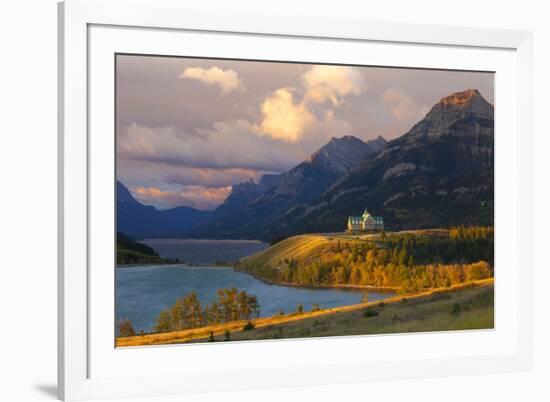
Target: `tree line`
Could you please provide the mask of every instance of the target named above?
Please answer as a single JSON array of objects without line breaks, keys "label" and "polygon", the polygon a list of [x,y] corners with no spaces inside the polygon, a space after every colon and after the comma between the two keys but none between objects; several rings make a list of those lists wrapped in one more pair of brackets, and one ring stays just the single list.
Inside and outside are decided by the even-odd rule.
[{"label": "tree line", "polygon": [[272,281],[305,286],[332,285],[353,285],[397,288],[404,293],[429,288],[447,287],[457,284],[479,279],[489,278],[493,276],[493,228],[475,227],[471,228],[457,227],[450,230],[447,235],[403,234],[390,234],[376,241],[335,241],[332,247],[324,251],[314,258],[300,260],[292,258],[288,260],[280,261],[277,267],[268,267],[264,264],[243,264],[238,268]]},{"label": "tree line", "polygon": [[239,320],[247,320],[258,317],[260,313],[260,306],[256,296],[245,291],[240,291],[235,288],[225,289],[217,289],[217,299],[208,304],[201,302],[194,291],[180,298],[170,307],[160,312],[157,318],[155,328],[155,332],[168,332],[201,327]]},{"label": "tree line", "polygon": [[493,227],[468,227],[460,226],[449,229],[448,236],[434,235],[420,235],[408,233],[404,234],[392,234],[387,236],[383,243],[386,248],[394,250],[397,249],[399,253],[404,252],[407,256],[411,256],[417,263],[468,263],[482,260],[487,262],[492,266],[494,259],[494,232]]}]

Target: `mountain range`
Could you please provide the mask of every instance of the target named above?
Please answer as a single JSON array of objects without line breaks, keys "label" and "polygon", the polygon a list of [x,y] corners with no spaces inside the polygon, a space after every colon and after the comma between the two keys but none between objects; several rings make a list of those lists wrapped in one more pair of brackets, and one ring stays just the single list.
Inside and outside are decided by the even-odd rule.
[{"label": "mountain range", "polygon": [[162,211],[141,204],[119,183],[117,206],[119,231],[135,236],[181,236],[211,238],[246,238],[271,240],[278,237],[307,232],[344,231],[348,215],[359,214],[366,208],[374,214],[383,216],[389,229],[437,227],[459,224],[493,224],[493,202],[494,108],[474,88],[442,98],[424,118],[403,135],[389,142],[381,137],[365,142],[351,135],[332,139],[303,162],[285,173],[265,175],[256,183],[252,181],[234,185],[229,196],[215,211],[207,212],[185,207]]},{"label": "mountain range", "polygon": [[129,236],[140,238],[169,237],[175,237],[180,236],[195,227],[206,222],[210,214],[210,212],[183,206],[165,210],[157,210],[155,207],[142,204],[134,198],[127,188],[119,181],[116,182],[117,201],[116,205],[117,211],[117,231]]},{"label": "mountain range", "polygon": [[493,225],[494,175],[494,109],[477,90],[466,90],[441,99],[423,119],[402,136],[389,142],[382,151],[365,159],[361,165],[345,176],[313,202],[295,209],[286,215],[273,229],[274,234],[316,231],[331,231],[344,225],[348,215],[358,214],[365,208],[377,215],[383,216],[388,229],[426,228],[465,224]]}]

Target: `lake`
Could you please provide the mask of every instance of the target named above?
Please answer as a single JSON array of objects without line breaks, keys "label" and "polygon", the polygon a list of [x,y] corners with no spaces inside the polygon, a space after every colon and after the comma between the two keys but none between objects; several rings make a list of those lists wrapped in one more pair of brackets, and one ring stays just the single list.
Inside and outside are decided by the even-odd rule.
[{"label": "lake", "polygon": [[253,240],[214,240],[192,239],[146,239],[140,242],[147,244],[158,252],[162,257],[171,258],[177,258],[182,262],[202,265],[209,264],[214,264],[222,262],[232,263],[243,257],[250,255],[268,248],[269,244]]},{"label": "lake", "polygon": [[[137,332],[142,329],[146,332],[152,331],[159,312],[173,304],[176,299],[192,291],[196,292],[202,303],[209,303],[217,298],[216,291],[220,288],[237,288],[257,296],[260,306],[260,317],[268,317],[278,313],[281,309],[286,313],[295,311],[298,304],[302,304],[305,311],[310,311],[314,303],[324,308],[361,303],[363,291],[340,289],[318,289],[291,287],[267,284],[247,274],[235,271],[231,268],[208,265],[195,266],[179,265],[119,267],[116,272],[117,318],[122,319],[129,319]],[[157,250],[164,257],[176,258],[195,264],[212,264],[218,261],[232,261],[266,248],[268,244],[252,241],[232,241],[155,239],[143,241]],[[369,300],[376,300],[390,296],[386,293],[369,292]]]}]

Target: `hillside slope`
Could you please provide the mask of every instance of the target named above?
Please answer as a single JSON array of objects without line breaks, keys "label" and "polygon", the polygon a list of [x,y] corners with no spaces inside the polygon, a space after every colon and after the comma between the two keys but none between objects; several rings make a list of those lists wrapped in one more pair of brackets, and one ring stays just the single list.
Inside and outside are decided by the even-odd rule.
[{"label": "hillside slope", "polygon": [[117,260],[117,265],[149,264],[162,264],[169,263],[170,261],[159,256],[158,252],[146,245],[135,241],[121,232],[117,232],[117,244],[116,248]]},{"label": "hillside slope", "polygon": [[448,230],[409,231],[402,233],[391,233],[384,236],[372,235],[357,237],[344,234],[323,235],[301,235],[286,239],[263,251],[240,260],[235,269],[242,271],[269,282],[296,286],[385,288],[408,292],[415,292],[428,288],[445,287],[469,281],[489,278],[493,276],[493,229],[489,227],[473,227]]}]

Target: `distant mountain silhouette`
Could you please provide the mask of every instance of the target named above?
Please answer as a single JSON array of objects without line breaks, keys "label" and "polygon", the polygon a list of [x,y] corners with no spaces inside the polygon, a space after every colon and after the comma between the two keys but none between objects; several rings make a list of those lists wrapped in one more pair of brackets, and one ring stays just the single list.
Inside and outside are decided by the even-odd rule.
[{"label": "distant mountain silhouette", "polygon": [[211,213],[184,206],[160,211],[152,206],[143,205],[134,198],[126,187],[121,182],[117,181],[117,231],[122,232],[131,237],[146,238],[180,236],[196,226],[206,222]]}]

